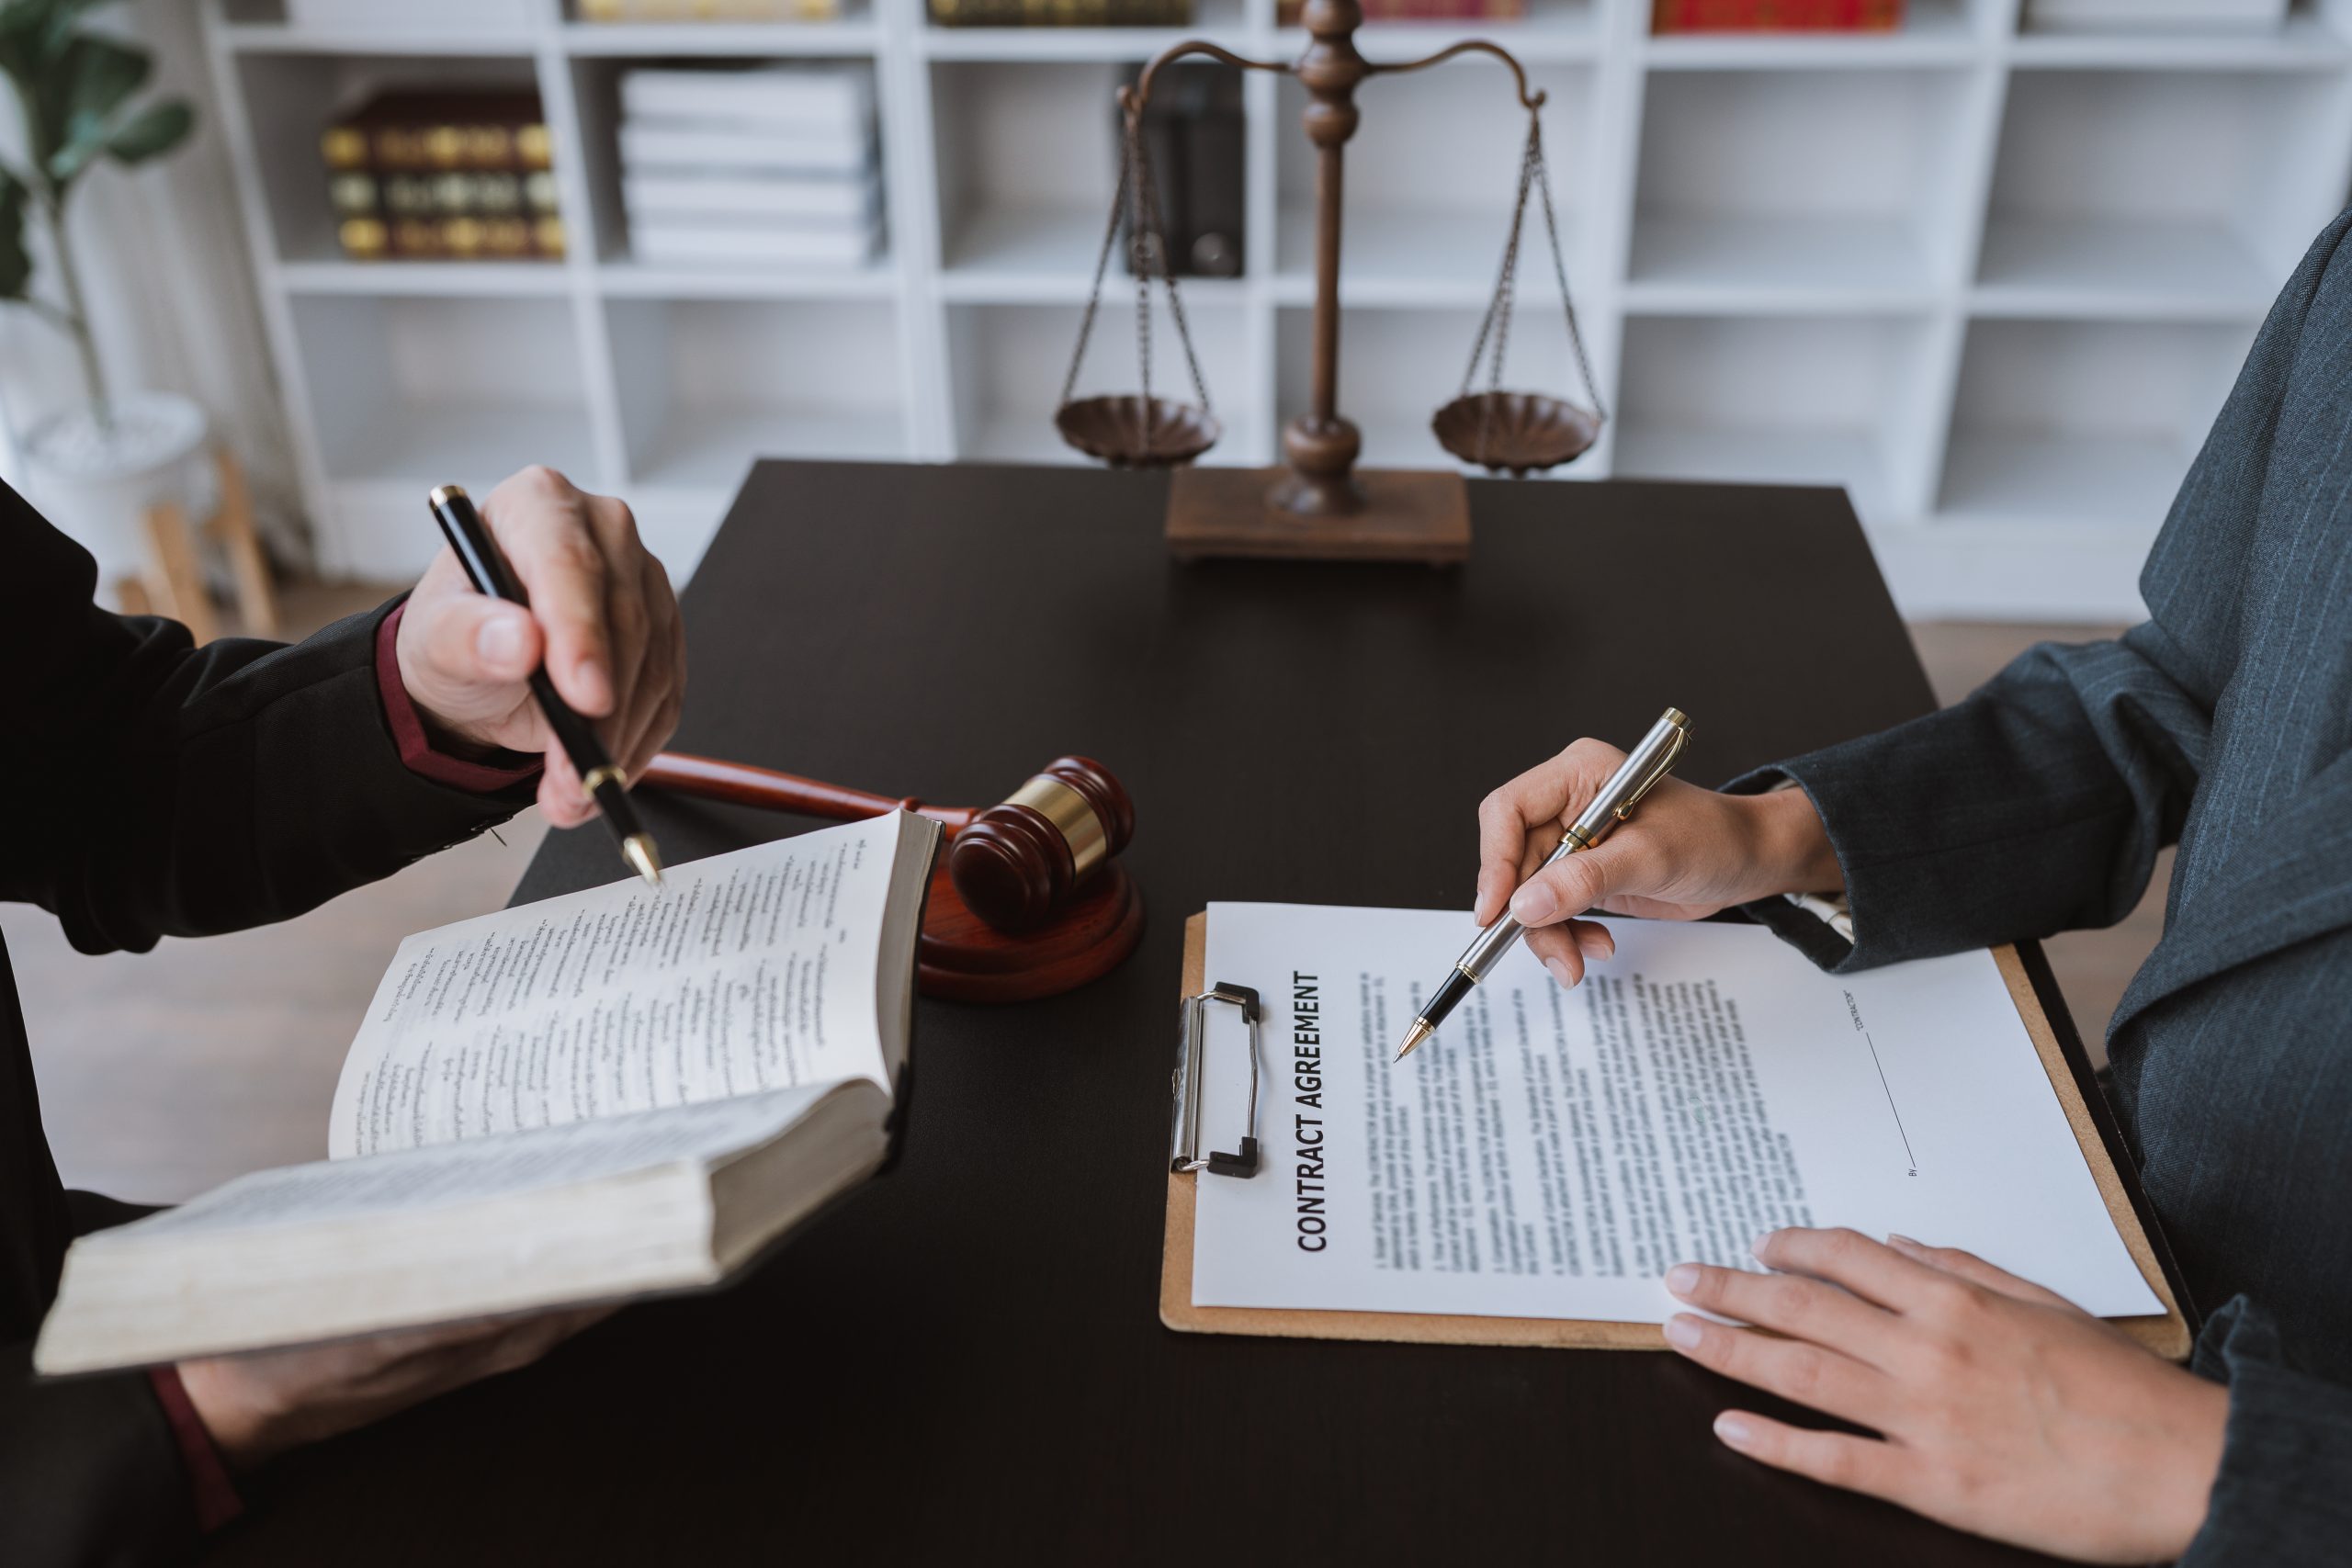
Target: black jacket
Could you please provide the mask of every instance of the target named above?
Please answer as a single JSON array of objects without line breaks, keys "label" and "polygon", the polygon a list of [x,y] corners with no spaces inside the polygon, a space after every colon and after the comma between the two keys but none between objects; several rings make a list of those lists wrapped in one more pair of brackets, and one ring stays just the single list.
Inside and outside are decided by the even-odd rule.
[{"label": "black jacket", "polygon": [[[0,818],[13,837],[0,862],[0,898],[37,903],[57,914],[77,949],[146,951],[161,937],[219,932],[290,917],[502,820],[529,798],[531,784],[490,797],[454,791],[411,773],[399,759],[376,686],[374,637],[389,607],[341,622],[297,647],[227,639],[196,650],[183,626],[158,618],[117,616],[96,607],[94,560],[0,485]],[[193,1542],[192,1499],[172,1432],[143,1373],[37,1384],[28,1371],[31,1342],[55,1291],[63,1251],[75,1232],[122,1214],[62,1190],[42,1130],[27,1036],[4,946],[0,948],[0,1563],[141,1563],[175,1555]]]},{"label": "black jacket", "polygon": [[2109,1028],[2116,1111],[2205,1325],[2196,1365],[2232,1389],[2225,1451],[2208,1523],[2186,1562],[2286,1567],[2352,1562],[2352,242],[2349,212],[2323,232],[2277,301],[2170,513],[2141,579],[2153,617],[2115,642],[2034,648],[1967,701],[1921,720],[1782,764],[1731,786],[1752,789],[1793,775],[1819,807],[1847,877],[1857,945],[1782,901],[1752,908],[1826,966],[1858,967],[2116,921],[2137,903],[2163,844],[2178,841],[2165,937],[2130,986]]}]

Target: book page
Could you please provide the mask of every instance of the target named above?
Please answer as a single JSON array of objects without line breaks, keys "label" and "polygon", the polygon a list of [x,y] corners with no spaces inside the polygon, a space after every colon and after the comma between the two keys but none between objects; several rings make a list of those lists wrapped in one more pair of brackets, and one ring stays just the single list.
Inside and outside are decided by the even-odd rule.
[{"label": "book page", "polygon": [[679,865],[655,888],[634,878],[422,932],[403,941],[380,985],[338,1080],[330,1132],[330,1157],[383,1152],[798,1085],[864,1077],[892,1091],[876,1012],[878,956],[903,817],[895,813]]},{"label": "book page", "polygon": [[548,1128],[510,1136],[264,1170],[240,1178],[184,1205],[85,1238],[92,1247],[135,1245],[153,1237],[310,1223],[459,1203],[591,1180],[682,1161],[707,1162],[765,1141],[800,1120],[835,1085],[809,1085],[713,1102]]},{"label": "book page", "polygon": [[[1390,1062],[1422,1000],[1475,933],[1460,913],[1221,903],[1209,908],[1205,980],[1254,987],[1262,999],[1258,1176],[1198,1176],[1193,1301],[1201,1305],[1661,1322],[1679,1308],[1660,1278],[1673,1263],[1692,1260],[1754,1269],[1751,1242],[1781,1225],[1844,1226],[1965,1248],[2106,1316],[2161,1313],[2109,1217],[2052,1085],[1989,953],[1973,953],[1845,976],[1827,976],[1757,926],[1608,920],[1619,951],[1566,991],[1520,946],[1412,1057]],[[1248,1086],[1238,1013],[1215,1008],[1204,1116],[1214,1148],[1232,1150]]]}]

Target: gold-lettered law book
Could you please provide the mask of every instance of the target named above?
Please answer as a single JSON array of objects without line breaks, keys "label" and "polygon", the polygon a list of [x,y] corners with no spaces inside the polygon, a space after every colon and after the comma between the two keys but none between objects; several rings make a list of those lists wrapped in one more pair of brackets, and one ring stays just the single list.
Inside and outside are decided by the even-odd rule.
[{"label": "gold-lettered law book", "polygon": [[1464,939],[1459,913],[1216,904],[1186,923],[1182,988],[1186,1030],[1177,1069],[1160,1293],[1162,1322],[1184,1332],[1453,1344],[1664,1349],[1665,1268],[1686,1259],[1749,1264],[1747,1243],[1779,1224],[1841,1224],[1965,1247],[2086,1305],[2165,1357],[2185,1358],[2192,1332],[2018,955],[2012,947],[1847,976],[1826,976],[1758,926],[1611,920],[1619,953],[1572,992],[1556,987],[1523,950],[1506,960],[1432,1041],[1401,1065],[1389,1062],[1428,976]]},{"label": "gold-lettered law book", "polygon": [[418,933],[400,946],[347,1056],[334,1100],[327,1161],[250,1174],[176,1209],[75,1240],[34,1355],[44,1375],[93,1371],[719,1286],[888,1160],[906,1111],[914,954],[939,826],[901,811],[675,866],[659,889],[628,880]]}]

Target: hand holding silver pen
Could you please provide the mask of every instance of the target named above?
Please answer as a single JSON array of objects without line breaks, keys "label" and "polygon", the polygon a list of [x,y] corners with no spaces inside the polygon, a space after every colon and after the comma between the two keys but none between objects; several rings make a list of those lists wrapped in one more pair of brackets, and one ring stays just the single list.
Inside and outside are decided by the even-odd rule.
[{"label": "hand holding silver pen", "polygon": [[[1548,866],[1596,845],[1619,823],[1629,818],[1637,804],[1668,773],[1690,741],[1690,721],[1679,710],[1668,707],[1581,812],[1565,827],[1560,843],[1544,863]],[[1521,938],[1524,928],[1519,919],[1506,914],[1473,941],[1422,1008],[1396,1055],[1399,1061],[1426,1041]]]}]

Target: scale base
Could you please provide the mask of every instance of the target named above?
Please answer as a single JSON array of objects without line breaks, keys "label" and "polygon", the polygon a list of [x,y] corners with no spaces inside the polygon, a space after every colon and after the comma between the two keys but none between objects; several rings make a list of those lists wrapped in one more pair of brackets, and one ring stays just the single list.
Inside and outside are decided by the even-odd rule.
[{"label": "scale base", "polygon": [[1289,468],[1249,468],[1183,467],[1172,472],[1165,535],[1170,553],[1180,561],[1230,558],[1344,560],[1451,565],[1467,560],[1471,535],[1466,482],[1457,471],[1357,469],[1353,478],[1363,503],[1351,511],[1307,515],[1276,503],[1275,495],[1302,481]]}]

